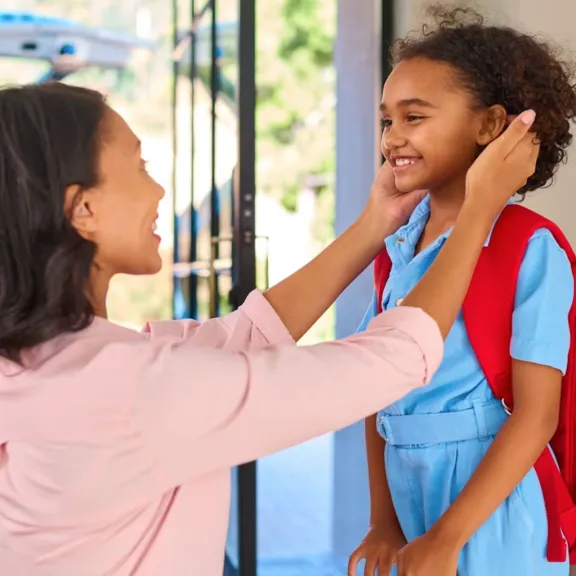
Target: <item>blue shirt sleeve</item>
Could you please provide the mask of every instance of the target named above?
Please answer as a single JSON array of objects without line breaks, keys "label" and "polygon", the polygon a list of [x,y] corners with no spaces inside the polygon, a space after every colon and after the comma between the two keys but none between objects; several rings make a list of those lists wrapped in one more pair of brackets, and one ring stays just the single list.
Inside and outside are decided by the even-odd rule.
[{"label": "blue shirt sleeve", "polygon": [[371,300],[370,304],[356,332],[361,332],[365,331],[367,327],[370,322],[377,314],[376,310],[377,308],[377,304],[376,293],[374,290]]},{"label": "blue shirt sleeve", "polygon": [[568,316],[574,296],[574,280],[568,258],[548,230],[542,229],[535,232],[529,242],[518,276],[512,332],[511,355],[514,359],[553,367],[565,373],[570,345],[570,334]]}]

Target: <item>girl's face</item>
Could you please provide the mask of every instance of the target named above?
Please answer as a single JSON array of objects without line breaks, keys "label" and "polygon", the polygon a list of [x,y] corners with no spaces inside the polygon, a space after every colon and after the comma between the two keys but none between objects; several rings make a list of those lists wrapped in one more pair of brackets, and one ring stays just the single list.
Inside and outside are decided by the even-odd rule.
[{"label": "girl's face", "polygon": [[100,182],[97,187],[79,193],[75,190],[69,190],[67,198],[72,216],[71,221],[79,233],[96,244],[95,262],[99,269],[110,277],[118,273],[133,274],[150,274],[158,272],[162,266],[159,251],[160,237],[155,234],[159,203],[165,193],[163,189],[147,172],[145,163],[142,158],[140,141],[121,117],[112,110],[108,110],[103,123],[99,164]]},{"label": "girl's face", "polygon": [[420,58],[399,62],[385,83],[380,107],[383,123],[381,146],[384,155],[394,168],[396,186],[402,193],[420,189],[435,192],[457,186],[462,193],[467,171],[475,159],[480,146],[488,144],[504,127],[506,120],[506,111],[501,107],[486,109],[475,108],[472,96],[459,86],[452,67],[448,64]]}]

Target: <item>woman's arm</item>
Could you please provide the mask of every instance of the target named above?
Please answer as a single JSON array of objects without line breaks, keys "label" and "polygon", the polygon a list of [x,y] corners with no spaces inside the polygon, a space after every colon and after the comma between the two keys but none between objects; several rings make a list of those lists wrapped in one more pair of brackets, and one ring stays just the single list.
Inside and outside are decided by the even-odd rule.
[{"label": "woman's arm", "polygon": [[162,476],[176,485],[193,476],[248,461],[350,424],[375,413],[416,387],[428,382],[441,360],[442,344],[438,328],[446,334],[464,300],[471,273],[492,222],[512,194],[533,171],[536,158],[527,125],[518,120],[512,123],[505,134],[485,149],[480,158],[480,175],[471,187],[454,230],[437,259],[408,300],[412,306],[422,308],[428,313],[404,307],[389,311],[376,317],[365,332],[338,342],[300,348],[289,346],[270,348],[254,353],[234,353],[191,345],[186,341],[174,344],[161,340],[138,347],[134,358],[123,358],[122,364],[138,375],[135,404],[135,423],[145,444],[162,470]]},{"label": "woman's arm", "polygon": [[[390,404],[413,389],[426,383],[441,361],[442,340],[435,322],[418,309],[398,309],[374,319],[367,331],[342,341],[301,347],[283,346],[252,352],[235,353],[193,345],[185,341],[176,345],[154,340],[139,349],[137,358],[124,357],[122,365],[136,367],[139,375],[134,410],[138,432],[167,477],[175,486],[193,477],[246,462],[351,424],[376,411],[379,406]],[[115,367],[120,363],[102,355],[102,361]]]},{"label": "woman's arm", "polygon": [[[451,262],[441,253],[426,275],[435,289],[411,299],[414,307],[424,304],[432,317],[415,308],[400,307],[375,317],[366,331],[341,341],[306,347],[283,346],[250,353],[237,353],[191,345],[186,341],[175,344],[151,341],[144,358],[137,361],[140,383],[137,390],[136,411],[139,432],[155,459],[164,468],[164,475],[177,485],[192,477],[225,467],[237,465],[351,424],[394,402],[411,390],[428,382],[441,361],[442,345],[438,324],[445,326],[449,318],[455,318],[467,291],[467,280],[490,228],[491,217],[483,227],[477,224],[481,219],[469,205],[465,207],[453,233],[442,249],[450,256],[458,255],[460,259]],[[457,233],[462,226],[468,234]],[[135,363],[125,357],[124,364]]]},{"label": "woman's arm", "polygon": [[400,225],[406,222],[413,210],[426,194],[422,191],[400,194],[396,188],[392,167],[386,163],[380,169],[373,184],[369,200],[363,212],[356,222],[329,246],[307,265],[267,291],[265,295],[296,341],[301,338],[335,301],[344,289],[370,264],[383,247],[384,239],[396,231]]},{"label": "woman's arm", "polygon": [[368,266],[383,247],[384,238],[396,231],[400,223],[391,222],[382,224],[382,218],[376,218],[367,212],[330,245],[308,264],[266,292],[265,296],[296,341],[301,338],[335,301],[344,289]]},{"label": "woman's arm", "polygon": [[[283,346],[260,351],[236,354],[183,341],[173,345],[162,339],[149,341],[142,359],[123,358],[124,365],[136,365],[140,375],[135,409],[139,432],[155,459],[164,468],[164,475],[177,485],[194,476],[245,462],[348,425],[376,412],[429,380],[441,361],[442,342],[437,323],[456,315],[466,292],[466,285],[444,272],[445,263],[429,269],[428,276],[444,287],[423,299],[432,314],[440,310],[439,318],[431,318],[419,309],[402,307],[374,317],[366,331],[341,341],[306,347]],[[460,260],[451,263],[464,277],[472,266],[487,235],[476,232],[462,238],[456,233],[448,239],[444,248],[450,255],[455,253],[449,246],[455,242],[463,242],[468,246]],[[472,226],[471,230],[488,231],[490,226],[474,228],[472,213],[465,210],[469,217],[461,219],[457,226]],[[119,363],[107,360],[108,364],[115,366]]]},{"label": "woman's arm", "polygon": [[200,322],[194,320],[159,322],[152,322],[146,328],[146,332],[152,332],[169,338],[184,339],[207,346],[233,351],[256,350],[272,345],[293,343],[301,338],[330,307],[345,288],[367,267],[382,248],[384,239],[405,222],[416,205],[424,195],[421,191],[401,195],[396,191],[391,167],[384,164],[373,183],[369,201],[357,221],[309,263],[264,293],[264,297],[255,290],[249,297],[247,306],[227,316]]}]

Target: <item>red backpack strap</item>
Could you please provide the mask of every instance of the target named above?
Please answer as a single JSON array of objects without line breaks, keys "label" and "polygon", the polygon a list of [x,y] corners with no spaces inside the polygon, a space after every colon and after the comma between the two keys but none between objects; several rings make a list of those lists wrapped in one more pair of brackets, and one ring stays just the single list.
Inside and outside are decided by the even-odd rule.
[{"label": "red backpack strap", "polygon": [[480,256],[469,290],[463,305],[463,315],[470,341],[483,371],[496,397],[504,401],[511,410],[512,406],[510,343],[512,335],[512,315],[514,310],[517,278],[530,239],[536,230],[543,227],[547,228],[549,223],[545,218],[523,207],[516,205],[509,205],[503,211],[493,228],[490,240]]},{"label": "red backpack strap", "polygon": [[374,263],[374,283],[377,300],[377,311],[379,314],[382,310],[382,301],[383,293],[391,271],[392,263],[387,251],[384,247],[381,252],[376,257]]},{"label": "red backpack strap", "polygon": [[[493,229],[489,244],[482,252],[469,290],[463,306],[463,315],[470,341],[480,365],[495,396],[511,410],[513,406],[512,390],[510,345],[512,334],[512,316],[514,309],[517,279],[528,243],[535,231],[541,228],[547,228],[567,254],[575,270],[576,257],[569,243],[559,228],[555,224],[538,214],[518,205],[510,205],[501,214]],[[576,517],[570,493],[574,487],[573,472],[576,447],[573,443],[576,427],[573,421],[576,408],[574,362],[569,360],[568,372],[563,384],[563,396],[559,429],[552,443],[562,474],[558,472],[554,457],[548,448],[541,456],[535,466],[542,488],[548,516],[548,560],[554,562],[564,562],[566,552],[563,531],[571,547],[576,540]],[[574,343],[574,306],[570,314],[570,324]],[[574,356],[572,344],[570,358]]]}]

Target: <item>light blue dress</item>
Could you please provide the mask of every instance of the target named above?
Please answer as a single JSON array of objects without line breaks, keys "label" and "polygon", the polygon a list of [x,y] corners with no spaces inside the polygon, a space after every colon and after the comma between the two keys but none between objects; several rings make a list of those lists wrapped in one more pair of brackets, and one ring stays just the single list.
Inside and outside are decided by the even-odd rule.
[{"label": "light blue dress", "polygon": [[[388,482],[398,517],[406,537],[410,541],[425,533],[447,509],[467,483],[507,417],[504,410],[494,397],[472,350],[461,314],[447,338],[444,358],[440,368],[428,386],[414,391],[398,402],[382,410],[378,416],[378,430],[388,441],[385,453]],[[547,230],[538,230],[530,240],[519,274],[513,323],[511,353],[514,359],[550,366],[565,372],[570,339],[567,318],[573,299],[574,283],[568,258]],[[542,494],[537,476],[533,469],[511,495],[476,533],[460,554],[458,576],[568,576],[569,564],[550,563],[546,561],[547,521]],[[426,198],[415,211],[408,223],[385,242],[393,265],[383,297],[383,308],[390,309],[397,305],[429,268],[448,236],[449,231],[414,257],[415,248],[429,217],[429,202]],[[376,312],[375,295],[360,329],[364,329]]]}]

